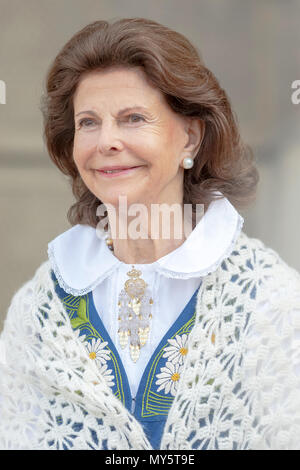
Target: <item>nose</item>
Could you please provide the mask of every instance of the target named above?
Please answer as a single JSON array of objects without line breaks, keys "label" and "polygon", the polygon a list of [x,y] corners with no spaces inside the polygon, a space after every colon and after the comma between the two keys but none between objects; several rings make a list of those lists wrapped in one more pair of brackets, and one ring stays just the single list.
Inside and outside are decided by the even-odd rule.
[{"label": "nose", "polygon": [[109,121],[111,122],[102,122],[98,138],[97,149],[101,154],[109,156],[110,155],[114,155],[118,152],[122,150],[123,145],[120,139],[120,132],[117,127],[116,123]]}]

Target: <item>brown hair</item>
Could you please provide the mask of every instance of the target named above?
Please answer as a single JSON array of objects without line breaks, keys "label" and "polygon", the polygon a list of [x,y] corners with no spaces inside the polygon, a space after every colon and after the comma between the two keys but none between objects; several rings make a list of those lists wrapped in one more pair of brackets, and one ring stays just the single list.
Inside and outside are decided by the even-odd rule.
[{"label": "brown hair", "polygon": [[96,209],[101,202],[91,193],[82,180],[73,160],[74,123],[73,96],[82,74],[90,71],[103,69],[115,66],[142,67],[150,82],[162,92],[173,111],[185,116],[200,118],[205,122],[205,134],[195,160],[193,168],[184,172],[184,203],[203,204],[207,207],[211,201],[220,197],[212,193],[219,190],[234,205],[240,208],[250,203],[254,198],[259,177],[251,150],[241,142],[237,123],[228,98],[215,77],[204,65],[196,48],[182,35],[154,21],[142,18],[129,18],[110,23],[106,21],[97,21],[90,24],[77,33],[69,40],[56,57],[48,72],[46,79],[46,92],[42,99],[42,110],[44,117],[44,134],[49,155],[60,170],[71,178],[72,188],[76,201],[69,210],[68,217],[71,224],[87,224],[95,227],[99,221],[96,215]]}]

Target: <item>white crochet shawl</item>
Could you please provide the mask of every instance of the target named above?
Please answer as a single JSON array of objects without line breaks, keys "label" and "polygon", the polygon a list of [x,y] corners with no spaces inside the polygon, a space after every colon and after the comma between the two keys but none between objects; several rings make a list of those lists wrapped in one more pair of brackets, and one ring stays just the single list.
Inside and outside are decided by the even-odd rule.
[{"label": "white crochet shawl", "polygon": [[[232,252],[215,271],[205,276],[198,295],[195,325],[189,337],[188,352],[176,395],[168,416],[161,442],[161,449],[300,449],[300,274],[282,261],[278,254],[258,240],[249,238],[242,231]],[[141,426],[114,395],[93,361],[89,360],[88,354],[77,333],[72,330],[68,316],[55,292],[50,275],[50,265],[47,260],[37,271],[33,279],[23,286],[15,295],[9,310],[1,340],[5,358],[0,369],[0,449],[103,449],[152,449]]]}]

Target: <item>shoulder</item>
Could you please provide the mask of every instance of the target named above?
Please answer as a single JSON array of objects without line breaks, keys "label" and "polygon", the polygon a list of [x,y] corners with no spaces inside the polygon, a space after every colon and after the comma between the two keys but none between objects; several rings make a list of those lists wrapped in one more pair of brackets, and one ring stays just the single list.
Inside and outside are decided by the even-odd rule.
[{"label": "shoulder", "polygon": [[203,293],[208,296],[209,300],[213,297],[215,302],[226,303],[229,298],[233,300],[238,299],[242,305],[248,305],[249,310],[253,310],[257,304],[261,304],[266,301],[271,307],[275,301],[276,307],[288,309],[294,306],[295,308],[300,306],[300,275],[298,271],[287,264],[275,250],[269,247],[259,239],[250,237],[243,232],[241,232],[228,256],[224,258],[218,269],[204,278],[203,281],[204,286]]},{"label": "shoulder", "polygon": [[221,268],[225,271],[231,271],[233,275],[246,279],[248,277],[249,281],[255,282],[257,289],[257,294],[263,294],[263,287],[270,289],[276,289],[284,287],[290,291],[300,291],[300,275],[298,271],[283,260],[280,254],[259,239],[250,237],[242,231],[229,257],[223,263]]},{"label": "shoulder", "polygon": [[300,273],[294,268],[287,264],[277,252],[258,239],[249,237],[243,232],[242,232],[231,255],[225,261],[223,265],[223,270],[231,271],[230,281],[236,283],[242,288],[241,293],[249,292],[249,297],[255,301],[259,315],[256,315],[257,320],[264,317],[270,320],[281,317],[284,322],[299,327],[300,315]]},{"label": "shoulder", "polygon": [[284,329],[284,335],[292,337],[296,328],[300,328],[300,275],[298,271],[286,263],[277,252],[258,239],[252,238],[241,232],[229,256],[225,258],[218,269],[203,280],[202,301],[208,307],[213,304],[229,318],[233,317],[235,323],[243,323],[248,329],[248,321],[251,317],[251,323],[267,335],[266,331],[277,330],[280,323],[279,337]]},{"label": "shoulder", "polygon": [[52,289],[51,284],[51,266],[49,260],[42,263],[36,270],[31,279],[26,282],[17,290],[13,296],[7,312],[4,324],[4,332],[17,322],[23,322],[31,314],[33,305],[34,306],[38,307],[42,297],[41,293]]}]

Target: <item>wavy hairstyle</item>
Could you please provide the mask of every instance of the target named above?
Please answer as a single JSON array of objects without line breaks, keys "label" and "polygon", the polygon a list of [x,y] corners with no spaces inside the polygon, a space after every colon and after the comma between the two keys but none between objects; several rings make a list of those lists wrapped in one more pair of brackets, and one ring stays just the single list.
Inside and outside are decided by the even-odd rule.
[{"label": "wavy hairstyle", "polygon": [[115,66],[134,67],[142,67],[150,82],[161,91],[171,109],[180,115],[199,118],[205,121],[205,133],[199,150],[194,160],[193,168],[184,172],[184,203],[203,204],[206,209],[211,201],[221,197],[214,192],[221,192],[235,207],[242,208],[254,200],[259,177],[251,149],[241,142],[237,122],[225,91],[221,88],[213,73],[206,68],[196,48],[182,35],[154,21],[142,18],[127,18],[111,23],[104,21],[96,21],[83,28],[68,41],[55,58],[47,74],[46,81],[46,93],[42,96],[41,107],[44,118],[44,136],[49,155],[57,167],[66,175],[70,177],[73,192],[76,201],[68,211],[68,219],[71,224],[87,224],[94,227],[98,224],[96,210],[101,201],[91,193],[82,180],[73,159],[74,120],[73,97],[82,74],[90,71],[107,69]]}]

